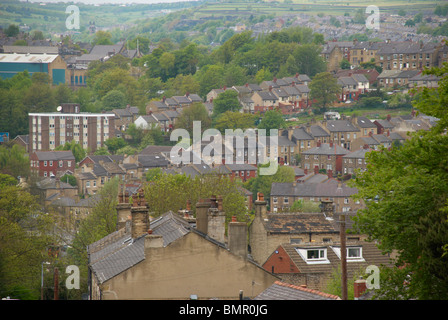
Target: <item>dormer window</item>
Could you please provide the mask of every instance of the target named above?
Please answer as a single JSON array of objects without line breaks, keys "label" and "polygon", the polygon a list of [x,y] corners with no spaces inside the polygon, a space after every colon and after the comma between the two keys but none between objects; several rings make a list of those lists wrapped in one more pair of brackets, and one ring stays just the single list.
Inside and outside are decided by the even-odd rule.
[{"label": "dormer window", "polygon": [[327,249],[328,248],[324,247],[302,248],[304,247],[300,248],[295,248],[295,249],[304,261],[308,264],[323,264],[330,263],[330,262],[327,258]]},{"label": "dormer window", "polygon": [[[346,256],[347,262],[354,261],[358,262],[363,261],[365,261],[362,255],[362,246],[347,246],[346,249]],[[341,248],[336,246],[331,246],[332,249],[339,258],[341,258]]]}]

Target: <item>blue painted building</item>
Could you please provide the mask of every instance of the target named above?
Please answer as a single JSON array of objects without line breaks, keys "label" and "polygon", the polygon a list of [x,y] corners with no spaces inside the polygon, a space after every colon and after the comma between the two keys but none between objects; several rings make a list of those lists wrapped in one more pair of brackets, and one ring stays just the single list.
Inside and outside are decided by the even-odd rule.
[{"label": "blue painted building", "polygon": [[0,77],[3,79],[11,78],[18,73],[27,70],[30,75],[37,72],[47,73],[49,76],[53,85],[68,83],[67,79],[68,75],[66,62],[62,58],[62,57],[56,54],[17,54],[13,53],[9,54],[5,53],[0,53]]}]

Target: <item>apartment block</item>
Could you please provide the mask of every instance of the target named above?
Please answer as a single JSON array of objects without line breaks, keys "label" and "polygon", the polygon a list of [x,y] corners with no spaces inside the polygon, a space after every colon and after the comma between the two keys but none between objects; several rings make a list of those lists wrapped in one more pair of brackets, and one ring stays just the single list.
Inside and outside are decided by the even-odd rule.
[{"label": "apartment block", "polygon": [[87,150],[93,152],[98,148],[104,146],[104,142],[108,139],[114,137],[115,131],[114,121],[115,117],[115,113],[88,113],[80,112],[80,106],[77,104],[64,104],[59,107],[57,112],[37,113],[29,113],[29,151],[52,151],[57,147],[73,140]]}]

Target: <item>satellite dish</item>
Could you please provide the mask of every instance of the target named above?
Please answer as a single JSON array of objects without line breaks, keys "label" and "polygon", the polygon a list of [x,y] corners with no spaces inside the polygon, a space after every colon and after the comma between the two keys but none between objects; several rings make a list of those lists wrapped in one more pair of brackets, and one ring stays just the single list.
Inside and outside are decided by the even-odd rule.
[{"label": "satellite dish", "polygon": [[59,113],[62,109],[62,107],[60,106],[59,107],[58,105],[57,110]]}]

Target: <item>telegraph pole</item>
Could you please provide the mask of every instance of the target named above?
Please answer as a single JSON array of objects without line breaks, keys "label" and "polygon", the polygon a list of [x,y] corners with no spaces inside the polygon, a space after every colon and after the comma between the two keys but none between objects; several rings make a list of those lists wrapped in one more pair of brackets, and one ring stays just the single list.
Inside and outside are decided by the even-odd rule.
[{"label": "telegraph pole", "polygon": [[55,268],[54,271],[54,300],[58,300],[59,294],[59,277],[58,268]]},{"label": "telegraph pole", "polygon": [[342,300],[347,300],[347,275],[346,246],[346,231],[345,218],[346,220],[345,214],[341,214],[340,217],[340,229],[341,253],[342,279]]}]

